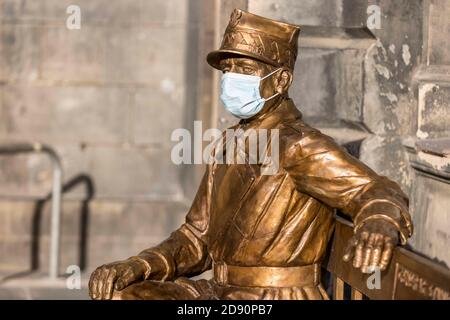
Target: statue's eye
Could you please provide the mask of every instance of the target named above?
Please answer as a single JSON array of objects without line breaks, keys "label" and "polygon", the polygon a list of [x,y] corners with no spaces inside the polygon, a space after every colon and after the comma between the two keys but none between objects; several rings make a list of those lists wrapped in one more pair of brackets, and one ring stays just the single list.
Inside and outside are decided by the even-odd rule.
[{"label": "statue's eye", "polygon": [[243,70],[245,74],[252,74],[254,73],[254,69],[250,67],[244,67]]}]

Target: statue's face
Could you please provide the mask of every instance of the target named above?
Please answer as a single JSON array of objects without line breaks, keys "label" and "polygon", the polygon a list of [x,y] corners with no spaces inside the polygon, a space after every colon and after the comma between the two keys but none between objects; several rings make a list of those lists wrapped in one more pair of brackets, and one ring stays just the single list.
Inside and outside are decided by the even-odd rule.
[{"label": "statue's face", "polygon": [[[263,77],[276,69],[277,68],[267,64],[254,59],[242,57],[234,57],[230,58],[222,59],[220,63],[220,68],[223,73],[230,72],[256,76]],[[278,92],[276,87],[276,83],[275,79],[280,75],[275,74],[274,75],[265,79],[261,81],[260,88],[260,92],[262,97],[269,97]]]}]

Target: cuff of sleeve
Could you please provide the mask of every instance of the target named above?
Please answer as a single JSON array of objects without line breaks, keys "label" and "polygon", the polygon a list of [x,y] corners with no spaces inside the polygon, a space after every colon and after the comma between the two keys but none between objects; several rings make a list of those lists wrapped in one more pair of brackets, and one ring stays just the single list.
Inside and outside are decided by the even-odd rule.
[{"label": "cuff of sleeve", "polygon": [[145,280],[149,279],[151,272],[152,269],[150,263],[145,259],[141,257],[137,256],[133,256],[128,259],[135,261],[136,261],[144,265],[145,266],[145,270],[144,279]]},{"label": "cuff of sleeve", "polygon": [[387,200],[373,200],[362,207],[355,217],[354,219],[355,231],[357,231],[366,221],[374,219],[381,219],[392,223],[400,233],[400,239],[402,245],[406,244],[407,240],[412,234],[413,231],[410,219],[406,209],[391,201]]},{"label": "cuff of sleeve", "polygon": [[[159,280],[161,281],[165,281],[172,278],[175,269],[168,258],[162,253],[158,251],[160,250],[154,249],[147,249],[139,254],[137,257],[147,262],[148,265],[150,266],[149,260],[156,259],[160,261],[161,261],[164,266],[164,270],[160,270],[162,274],[162,275]],[[146,281],[148,278],[146,274],[146,276]]]}]

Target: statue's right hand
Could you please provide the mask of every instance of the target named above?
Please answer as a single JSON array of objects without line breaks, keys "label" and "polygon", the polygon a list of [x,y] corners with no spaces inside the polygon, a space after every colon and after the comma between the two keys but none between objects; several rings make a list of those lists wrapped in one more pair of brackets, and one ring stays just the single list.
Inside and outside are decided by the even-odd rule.
[{"label": "statue's right hand", "polygon": [[89,294],[92,299],[99,300],[108,300],[112,298],[113,292],[115,290],[121,290],[123,289],[132,283],[143,279],[146,272],[146,265],[139,261],[131,259],[115,262],[98,267],[91,275],[89,282]]}]

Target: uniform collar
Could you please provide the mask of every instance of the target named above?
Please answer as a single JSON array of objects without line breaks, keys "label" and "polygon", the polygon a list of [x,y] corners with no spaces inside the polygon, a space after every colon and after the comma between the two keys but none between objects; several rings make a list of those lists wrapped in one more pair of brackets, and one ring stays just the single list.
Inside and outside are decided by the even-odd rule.
[{"label": "uniform collar", "polygon": [[249,119],[241,119],[238,126],[245,129],[252,128],[271,128],[275,127],[278,123],[302,118],[302,114],[296,107],[293,102],[291,98],[284,98],[279,104],[275,106],[270,110],[261,114],[257,114],[257,115]]}]

